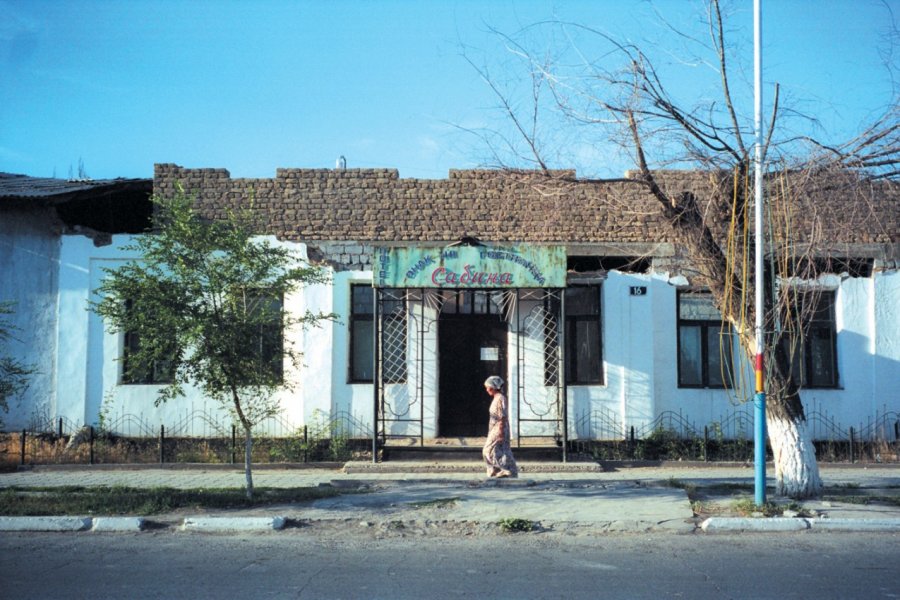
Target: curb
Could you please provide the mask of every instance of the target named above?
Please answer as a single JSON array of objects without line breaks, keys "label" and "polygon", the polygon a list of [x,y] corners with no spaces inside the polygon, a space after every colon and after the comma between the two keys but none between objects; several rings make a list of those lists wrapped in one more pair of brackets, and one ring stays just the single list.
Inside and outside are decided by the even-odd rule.
[{"label": "curb", "polygon": [[285,527],[286,519],[280,516],[273,517],[185,517],[180,529],[186,531],[220,532],[281,530]]},{"label": "curb", "polygon": [[90,517],[33,516],[24,516],[22,517],[0,517],[0,531],[11,532],[43,531],[48,532],[75,532],[90,529],[92,522]]},{"label": "curb", "polygon": [[[699,527],[705,533],[820,531],[900,531],[900,519],[827,519],[779,517],[770,518],[732,517],[711,517],[702,522]],[[80,532],[137,533],[145,530],[146,520],[140,517],[76,517],[26,516],[22,517],[0,517],[0,532]],[[282,516],[266,517],[198,517],[184,517],[178,530],[214,533],[276,531],[284,529],[288,520]],[[600,529],[610,532],[667,530],[672,531],[683,529],[682,524],[619,520],[601,524]]]},{"label": "curb", "polygon": [[742,518],[712,517],[707,519],[700,525],[700,529],[707,533],[748,531],[765,532],[782,532],[812,530],[823,531],[900,531],[900,519],[843,519],[839,518],[831,519],[795,518],[785,517],[763,518]]},{"label": "curb", "polygon": [[98,517],[93,519],[93,525],[90,531],[99,532],[114,532],[118,533],[133,532],[139,532],[143,530],[145,521],[142,517]]}]

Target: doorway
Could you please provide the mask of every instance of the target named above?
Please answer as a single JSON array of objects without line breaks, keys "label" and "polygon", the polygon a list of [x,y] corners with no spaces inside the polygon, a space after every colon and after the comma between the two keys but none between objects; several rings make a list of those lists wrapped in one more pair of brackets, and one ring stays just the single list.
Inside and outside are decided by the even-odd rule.
[{"label": "doorway", "polygon": [[490,399],[483,387],[484,380],[492,374],[507,378],[507,324],[498,314],[449,314],[443,311],[440,317],[438,334],[439,340],[438,433],[439,437],[482,437],[487,436]]}]

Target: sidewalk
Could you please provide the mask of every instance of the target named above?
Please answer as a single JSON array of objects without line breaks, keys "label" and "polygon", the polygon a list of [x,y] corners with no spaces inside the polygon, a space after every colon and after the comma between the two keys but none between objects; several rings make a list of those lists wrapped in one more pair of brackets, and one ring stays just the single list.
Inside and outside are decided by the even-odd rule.
[{"label": "sidewalk", "polygon": [[[426,530],[441,527],[494,528],[502,519],[520,519],[538,524],[541,530],[583,533],[666,531],[685,534],[697,531],[876,530],[900,531],[900,506],[893,504],[859,504],[860,496],[900,497],[900,466],[819,465],[826,488],[826,500],[802,501],[803,512],[795,517],[737,518],[728,513],[736,490],[752,498],[753,467],[695,463],[665,463],[655,466],[632,467],[627,463],[605,463],[605,468],[591,463],[522,463],[518,480],[486,480],[478,463],[406,463],[397,461],[378,464],[355,462],[325,468],[258,466],[253,472],[255,487],[331,486],[348,491],[366,491],[319,500],[307,505],[270,506],[251,509],[129,518],[49,517],[0,517],[0,531],[79,530],[134,531],[144,529],[150,522],[186,530],[222,531],[279,529],[287,525],[341,523],[367,528],[406,526]],[[38,466],[30,470],[0,474],[0,489],[66,486],[104,486],[196,488],[238,488],[244,485],[243,469],[232,465],[98,466]],[[707,519],[695,517],[688,494],[689,490],[714,516]],[[770,466],[768,485],[774,484]]]}]

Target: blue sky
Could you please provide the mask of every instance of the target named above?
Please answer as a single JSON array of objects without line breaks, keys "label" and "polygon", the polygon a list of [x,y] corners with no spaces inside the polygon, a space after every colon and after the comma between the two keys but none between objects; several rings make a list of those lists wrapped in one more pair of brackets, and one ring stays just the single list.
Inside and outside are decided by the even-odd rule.
[{"label": "blue sky", "polygon": [[[683,40],[660,24],[657,13],[681,29],[703,35],[695,24],[700,5],[686,0],[513,1],[506,0],[382,1],[164,1],[0,0],[0,171],[62,177],[77,173],[80,162],[90,178],[150,177],[155,162],[173,162],[188,167],[224,167],[237,177],[273,177],[277,167],[333,167],[337,157],[344,154],[350,167],[398,167],[401,177],[445,178],[449,169],[482,165],[487,155],[480,141],[460,128],[504,127],[491,92],[465,57],[489,68],[501,83],[515,78],[504,67],[511,57],[492,29],[514,34],[532,23],[553,19],[583,23],[648,47],[679,94],[688,99],[711,91],[710,70],[683,58]],[[885,38],[900,20],[899,0],[764,0],[764,80],[780,82],[786,102],[820,118],[818,136],[841,139],[893,101],[892,82],[883,64],[886,53],[896,66],[900,49],[891,49]],[[589,151],[562,156],[556,167],[576,166],[581,174],[615,177],[631,165],[603,139],[592,140]],[[751,62],[752,0],[730,1],[734,38]],[[558,28],[551,34],[528,28],[529,40],[557,48],[566,41]],[[589,41],[580,41],[583,54],[594,50]]]}]

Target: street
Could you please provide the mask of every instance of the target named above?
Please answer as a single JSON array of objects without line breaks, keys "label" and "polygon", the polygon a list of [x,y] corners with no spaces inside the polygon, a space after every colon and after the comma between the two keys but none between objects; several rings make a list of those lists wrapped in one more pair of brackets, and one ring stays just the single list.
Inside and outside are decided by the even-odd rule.
[{"label": "street", "polygon": [[405,536],[401,531],[383,537],[355,531],[321,534],[301,528],[266,534],[218,535],[165,531],[136,534],[3,534],[0,538],[0,589],[4,598],[367,598],[647,598],[735,599],[776,598],[900,598],[900,535],[881,533],[811,533],[714,535],[634,534],[579,536],[540,533],[469,536]]}]

